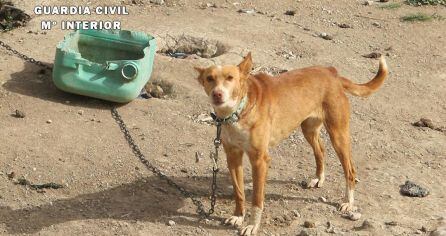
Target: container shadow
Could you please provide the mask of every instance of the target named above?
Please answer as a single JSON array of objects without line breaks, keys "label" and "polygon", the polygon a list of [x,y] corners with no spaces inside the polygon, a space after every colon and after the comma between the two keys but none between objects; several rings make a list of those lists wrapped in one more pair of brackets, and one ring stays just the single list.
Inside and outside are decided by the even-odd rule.
[{"label": "container shadow", "polygon": [[122,106],[126,104],[115,103],[102,100],[79,95],[68,93],[58,89],[53,83],[51,71],[45,70],[31,63],[25,62],[24,67],[22,71],[11,74],[11,79],[8,80],[1,86],[6,90],[10,92],[36,98],[47,101],[63,104],[70,106],[79,107],[92,108],[104,110],[108,110],[113,106]]}]

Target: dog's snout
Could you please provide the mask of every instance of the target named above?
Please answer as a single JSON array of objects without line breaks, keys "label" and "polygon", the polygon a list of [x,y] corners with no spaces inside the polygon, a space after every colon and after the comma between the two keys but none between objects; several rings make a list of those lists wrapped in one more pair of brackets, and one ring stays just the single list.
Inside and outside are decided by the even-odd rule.
[{"label": "dog's snout", "polygon": [[213,98],[216,99],[222,99],[223,95],[223,92],[221,91],[213,91]]}]

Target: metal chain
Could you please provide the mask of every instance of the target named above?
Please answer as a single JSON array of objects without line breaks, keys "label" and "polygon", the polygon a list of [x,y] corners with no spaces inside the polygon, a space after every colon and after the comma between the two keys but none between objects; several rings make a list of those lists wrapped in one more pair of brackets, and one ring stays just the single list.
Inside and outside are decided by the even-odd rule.
[{"label": "metal chain", "polygon": [[3,47],[25,61],[26,61],[39,66],[43,68],[48,70],[52,70],[53,69],[52,66],[50,66],[46,64],[31,57],[29,57],[23,54],[12,48],[12,47],[0,40],[0,46]]},{"label": "metal chain", "polygon": [[[217,185],[216,180],[217,174],[219,170],[215,163],[213,169],[213,177],[211,191],[211,206],[208,212],[205,211],[203,203],[200,201],[196,195],[180,186],[167,176],[159,169],[148,161],[135,142],[130,133],[122,118],[114,106],[111,111],[112,116],[118,124],[122,132],[132,151],[139,160],[151,171],[157,176],[161,179],[165,181],[171,186],[178,190],[184,197],[191,199],[193,203],[197,208],[196,212],[200,215],[201,218],[208,218],[215,210]],[[213,157],[218,158],[218,153]],[[218,152],[218,148],[216,145],[216,149]]]},{"label": "metal chain", "polygon": [[[214,141],[215,149],[215,153],[211,154],[214,163],[213,168],[213,176],[211,188],[211,205],[210,209],[206,213],[203,203],[199,200],[197,196],[183,187],[179,185],[171,179],[155,166],[150,163],[145,157],[138,146],[133,139],[122,118],[114,106],[111,110],[112,117],[115,119],[125,137],[125,138],[136,157],[151,171],[157,176],[161,179],[165,181],[171,186],[177,189],[183,196],[192,200],[193,204],[197,207],[196,211],[202,219],[208,218],[215,211],[216,199],[217,184],[216,180],[219,170],[217,160],[218,162],[218,149],[221,143],[220,137],[221,129],[221,124],[217,124],[217,136]],[[0,40],[0,46],[11,52],[23,60],[31,63],[51,71],[53,67],[25,55],[12,48],[12,47]]]}]

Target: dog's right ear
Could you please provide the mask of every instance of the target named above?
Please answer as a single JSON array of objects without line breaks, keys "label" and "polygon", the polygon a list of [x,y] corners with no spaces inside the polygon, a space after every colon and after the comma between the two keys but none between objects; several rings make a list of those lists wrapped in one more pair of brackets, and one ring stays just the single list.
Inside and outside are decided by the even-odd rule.
[{"label": "dog's right ear", "polygon": [[201,84],[203,84],[203,80],[202,76],[205,71],[205,69],[200,67],[194,67],[194,68],[199,74],[197,78],[198,82]]},{"label": "dog's right ear", "polygon": [[251,72],[252,68],[252,59],[251,52],[249,52],[244,58],[242,62],[238,65],[238,67],[242,75],[247,76]]}]

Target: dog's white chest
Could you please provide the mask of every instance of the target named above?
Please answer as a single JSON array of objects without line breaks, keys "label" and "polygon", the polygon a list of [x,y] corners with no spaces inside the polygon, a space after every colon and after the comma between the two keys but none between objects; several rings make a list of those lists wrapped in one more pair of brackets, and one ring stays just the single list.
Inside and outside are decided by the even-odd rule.
[{"label": "dog's white chest", "polygon": [[249,147],[250,135],[249,130],[246,129],[242,127],[239,123],[234,123],[236,124],[226,125],[222,128],[222,137],[226,143],[230,144],[230,145],[239,147],[246,151]]}]

